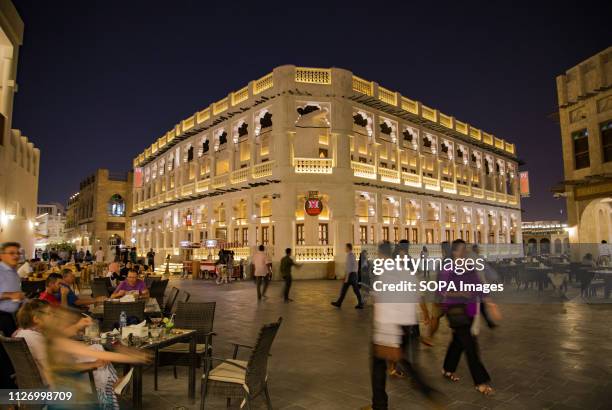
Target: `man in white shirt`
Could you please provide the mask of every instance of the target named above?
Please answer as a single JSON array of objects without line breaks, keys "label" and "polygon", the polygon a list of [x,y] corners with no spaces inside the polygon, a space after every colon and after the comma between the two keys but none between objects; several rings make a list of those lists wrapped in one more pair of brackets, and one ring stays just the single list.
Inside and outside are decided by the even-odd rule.
[{"label": "man in white shirt", "polygon": [[363,309],[363,304],[358,286],[358,280],[357,276],[358,266],[355,256],[352,251],[353,248],[351,243],[346,243],[346,250],[347,253],[345,267],[345,276],[343,286],[342,286],[339,298],[330,304],[339,308],[340,309],[349,287],[352,287],[357,299],[358,303],[355,307],[357,309]]},{"label": "man in white shirt", "polygon": [[104,263],[104,258],[105,254],[101,246],[95,253],[95,257],[96,263]]},{"label": "man in white shirt", "polygon": [[33,270],[29,262],[29,261],[26,260],[17,271],[18,274],[20,278],[27,278],[33,271]]},{"label": "man in white shirt", "polygon": [[[268,275],[269,277],[271,263],[270,259],[266,253],[264,245],[259,245],[258,250],[253,257],[252,262],[254,266],[254,275],[256,279],[257,289],[257,297],[259,301],[263,298],[261,297],[266,298],[265,294],[267,290],[269,282]],[[262,281],[263,283],[263,293],[261,290]]]}]

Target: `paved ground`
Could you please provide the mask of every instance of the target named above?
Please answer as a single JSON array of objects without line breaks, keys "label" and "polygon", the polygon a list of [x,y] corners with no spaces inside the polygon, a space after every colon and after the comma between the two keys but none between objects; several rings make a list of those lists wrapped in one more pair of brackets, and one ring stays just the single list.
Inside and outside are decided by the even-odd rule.
[{"label": "paved ground", "polygon": [[[328,304],[337,294],[340,283],[333,281],[294,281],[293,296],[295,302],[285,305],[280,297],[281,283],[273,283],[268,291],[269,299],[257,304],[253,282],[246,282],[217,286],[210,282],[172,279],[171,284],[192,293],[192,301],[217,301],[215,330],[218,334],[214,344],[215,356],[229,357],[231,350],[228,341],[252,342],[261,324],[273,321],[282,316],[283,322],[272,350],[269,383],[274,409],[297,410],[307,409],[326,410],[358,409],[369,404],[370,395],[368,362],[371,320],[371,308],[360,311],[353,309],[354,297],[350,292],[341,311]],[[498,392],[492,397],[484,397],[474,391],[464,357],[458,371],[463,380],[455,384],[447,383],[439,374],[449,334],[446,324],[442,324],[433,348],[422,347],[420,359],[423,369],[437,387],[447,395],[447,408],[456,409],[492,408],[499,409],[609,409],[612,398],[612,305],[569,304],[517,304],[501,306],[504,322],[496,330],[483,329],[479,338],[483,358]],[[146,372],[144,383],[144,407],[150,409],[199,408],[199,399],[193,404],[187,400],[187,368],[179,368],[179,379],[174,380],[170,366],[161,369],[160,390],[154,393],[151,370]],[[409,381],[394,379],[388,383],[391,409],[417,409],[426,407],[422,398],[410,388]],[[225,400],[207,401],[207,409],[225,409]],[[264,398],[258,398],[254,408],[265,408]]]}]

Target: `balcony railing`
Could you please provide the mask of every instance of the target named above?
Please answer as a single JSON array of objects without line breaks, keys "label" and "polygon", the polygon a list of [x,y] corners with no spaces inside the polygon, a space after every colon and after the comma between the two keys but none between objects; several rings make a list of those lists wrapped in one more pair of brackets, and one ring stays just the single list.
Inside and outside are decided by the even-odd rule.
[{"label": "balcony railing", "polygon": [[456,192],[455,183],[450,181],[441,180],[440,182],[441,188],[442,186],[443,191],[448,192],[454,193]]},{"label": "balcony railing", "polygon": [[477,198],[482,198],[484,197],[483,193],[483,189],[481,188],[473,187],[471,188],[472,192],[472,196],[476,197]]},{"label": "balcony railing", "polygon": [[229,175],[230,174],[226,173],[218,176],[215,176],[212,181],[212,188],[214,189],[222,187],[228,184],[229,180]]},{"label": "balcony railing", "polygon": [[354,161],[351,161],[351,167],[353,171],[354,176],[369,179],[376,179],[376,167],[372,165]]},{"label": "balcony railing", "polygon": [[421,181],[419,175],[408,172],[402,172],[402,179],[404,180],[404,184],[406,185],[415,186],[421,186]]},{"label": "balcony railing", "polygon": [[232,184],[243,182],[248,180],[249,168],[243,168],[232,172],[231,177],[230,179]]},{"label": "balcony railing", "polygon": [[253,94],[258,94],[272,87],[273,87],[273,75],[274,74],[270,73],[269,74],[257,80],[253,83]]},{"label": "balcony railing", "polygon": [[370,81],[368,81],[356,76],[352,76],[352,88],[353,90],[369,96],[373,96],[373,83]]},{"label": "balcony railing", "polygon": [[323,245],[321,246],[295,246],[295,252],[296,260],[299,262],[317,262],[334,261],[334,247],[331,245]]},{"label": "balcony railing", "polygon": [[440,182],[438,179],[425,176],[422,177],[423,185],[424,183],[427,188],[427,186],[434,187],[439,187],[440,183]]},{"label": "balcony railing", "polygon": [[398,170],[394,170],[385,168],[378,167],[378,173],[380,176],[381,181],[397,183],[401,182],[400,181],[400,174]]},{"label": "balcony railing", "polygon": [[496,196],[494,191],[489,190],[485,190],[485,198],[488,200],[494,201],[496,200]]},{"label": "balcony railing", "polygon": [[461,195],[465,196],[469,196],[471,195],[469,186],[465,185],[458,184],[457,186],[458,194]]},{"label": "balcony railing", "polygon": [[194,181],[190,183],[186,184],[181,187],[181,196],[185,196],[192,195],[194,191],[195,185]]},{"label": "balcony railing", "polygon": [[331,70],[329,69],[314,68],[300,67],[296,67],[295,72],[295,80],[296,82],[316,84],[331,84]]},{"label": "balcony railing", "polygon": [[321,174],[332,174],[333,170],[333,163],[332,159],[322,158],[294,158],[295,173]]},{"label": "balcony railing", "polygon": [[498,202],[502,202],[503,203],[507,202],[507,196],[506,194],[501,192],[497,192],[496,194],[496,198]]},{"label": "balcony railing", "polygon": [[196,192],[203,192],[208,190],[211,180],[209,176],[208,178],[207,178],[197,181],[196,186]]},{"label": "balcony railing", "polygon": [[274,161],[267,161],[253,166],[252,175],[255,179],[273,175],[272,174],[272,170],[274,163]]}]

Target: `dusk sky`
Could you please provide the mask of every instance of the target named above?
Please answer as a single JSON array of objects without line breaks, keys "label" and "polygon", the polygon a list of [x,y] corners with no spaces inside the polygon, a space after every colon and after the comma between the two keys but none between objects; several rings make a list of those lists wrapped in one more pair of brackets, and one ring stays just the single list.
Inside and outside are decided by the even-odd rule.
[{"label": "dusk sky", "polygon": [[559,125],[549,116],[557,110],[555,77],[612,43],[609,2],[530,2],[521,7],[511,2],[491,2],[466,7],[466,2],[371,2],[366,6],[342,6],[334,2],[302,2],[303,8],[289,8],[292,3],[252,2],[242,5],[235,2],[173,1],[56,1],[14,0],[25,25],[24,43],[20,53],[13,123],[41,149],[39,203],[54,201],[64,203],[78,188],[79,182],[100,167],[122,172],[131,169],[132,159],[178,122],[282,64],[316,67],[341,67],[516,144],[518,154],[530,174],[532,197],[522,201],[524,220],[565,218],[563,201],[554,199],[549,189],[563,178]]}]

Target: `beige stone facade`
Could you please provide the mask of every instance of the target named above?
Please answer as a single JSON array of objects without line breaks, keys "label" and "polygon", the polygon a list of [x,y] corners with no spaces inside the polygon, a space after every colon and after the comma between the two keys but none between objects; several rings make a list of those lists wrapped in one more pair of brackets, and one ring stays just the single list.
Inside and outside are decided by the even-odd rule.
[{"label": "beige stone facade", "polygon": [[439,251],[439,241],[461,238],[483,244],[483,250],[493,257],[521,254],[521,218],[517,176],[517,162],[514,145],[461,121],[344,70],[281,66],[176,125],[134,160],[134,210],[130,227],[140,255],[154,247],[160,262],[167,254],[176,260],[207,257],[208,249],[186,250],[181,245],[205,243],[207,239],[221,239],[240,257],[249,257],[257,244],[266,244],[276,266],[286,247],[293,247],[296,260],[306,263],[295,275],[301,278],[323,277],[329,262],[334,262],[337,271],[343,268],[345,242],[368,247],[382,240],[408,239],[411,243],[427,244],[431,255]]},{"label": "beige stone facade", "polygon": [[132,173],[112,173],[105,169],[98,169],[95,174],[91,175],[80,183],[79,191],[70,197],[67,204],[65,234],[67,241],[73,243],[77,249],[90,250],[93,254],[100,246],[105,251],[107,260],[112,259],[112,253],[116,245],[132,245],[126,239],[126,230],[129,225],[129,215],[131,211]]},{"label": "beige stone facade", "polygon": [[525,255],[558,255],[569,254],[570,250],[568,229],[568,225],[559,221],[523,221],[522,226],[522,235]]},{"label": "beige stone facade", "polygon": [[563,154],[565,181],[557,191],[566,197],[570,242],[575,245],[574,259],[587,252],[597,253],[596,244],[603,240],[612,241],[612,170],[612,48],[612,46],[570,69],[564,74],[557,77],[557,85]]},{"label": "beige stone facade", "polygon": [[17,88],[16,77],[19,48],[22,43],[24,26],[23,22],[10,1],[1,1],[0,6],[0,53],[1,57],[0,70],[0,242],[9,241],[17,241],[21,243],[26,255],[32,256],[34,248],[34,226],[36,214],[40,152],[20,131],[12,128],[13,100]]}]

